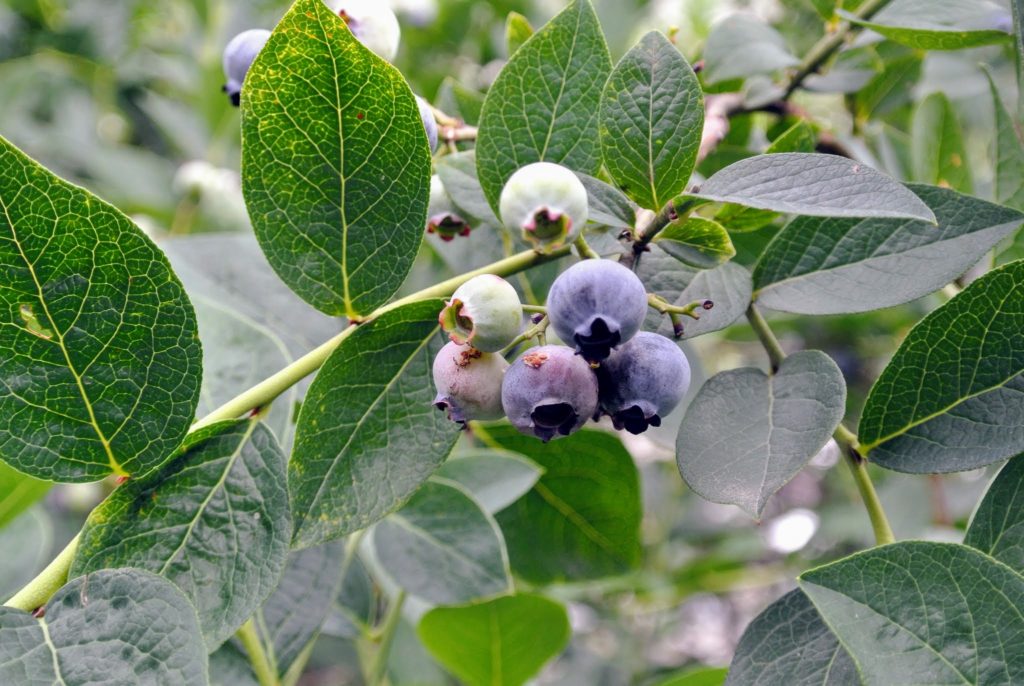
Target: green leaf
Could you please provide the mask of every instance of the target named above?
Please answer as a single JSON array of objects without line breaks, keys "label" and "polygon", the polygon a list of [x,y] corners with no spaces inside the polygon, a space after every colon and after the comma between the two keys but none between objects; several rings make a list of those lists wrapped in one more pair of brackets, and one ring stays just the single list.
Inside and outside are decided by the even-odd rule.
[{"label": "green leaf", "polygon": [[286,460],[271,432],[256,419],[221,422],[191,434],[179,453],[150,478],[124,483],[89,515],[70,571],[72,577],[115,567],[134,567],[161,575],[180,587],[196,607],[208,646],[214,650],[255,611],[276,586],[286,560],[291,526],[285,482]]},{"label": "green leaf", "polygon": [[890,56],[883,59],[883,70],[854,95],[857,118],[863,121],[873,118],[880,118],[891,114],[911,102],[913,87],[919,80],[922,70],[922,56],[915,51],[907,54]]},{"label": "green leaf", "polygon": [[339,333],[347,323],[325,315],[301,299],[280,280],[268,263],[252,232],[229,233],[195,234],[164,240],[161,244],[189,294],[200,296],[234,312],[270,331],[283,342],[292,358],[297,358]]},{"label": "green leaf", "polygon": [[704,122],[704,104],[701,86],[689,64],[672,43],[659,31],[650,31],[616,65],[603,91],[600,108],[600,132],[605,166],[618,187],[645,208],[658,209],[685,188],[695,164]]},{"label": "green leaf", "polygon": [[657,237],[656,242],[663,250],[685,264],[701,269],[713,268],[730,260],[736,253],[728,233],[721,225],[712,220],[700,217],[689,217],[681,222],[675,222],[666,227]]},{"label": "green leaf", "polygon": [[504,66],[488,92],[482,109],[476,149],[479,178],[491,207],[497,212],[499,196],[506,180],[518,169],[533,162],[544,161],[557,163],[579,172],[593,175],[601,168],[601,159],[598,118],[601,93],[612,67],[606,43],[590,0],[573,0],[568,6],[522,45]]},{"label": "green leaf", "polygon": [[1013,17],[1013,31],[1014,35],[1018,93],[1018,114],[1024,113],[1024,0],[1011,0],[1011,9]]},{"label": "green leaf", "polygon": [[518,576],[533,583],[601,578],[633,569],[640,561],[639,527],[641,516],[640,494],[637,470],[630,456],[616,436],[588,429],[546,444],[519,433],[508,425],[487,426],[481,436],[486,443],[527,456],[546,470],[531,491],[498,514],[497,519],[505,536],[512,568]]},{"label": "green leaf", "polygon": [[415,493],[402,509],[388,516],[374,527],[373,540],[377,558],[395,582],[410,593],[432,604],[453,604],[512,592],[508,558],[501,532],[493,519],[458,482],[443,480],[430,480]]},{"label": "green leaf", "polygon": [[1024,460],[1017,456],[1005,464],[993,482],[976,510],[965,536],[964,543],[979,550],[1005,564],[1019,573],[1024,575]]},{"label": "green leaf", "polygon": [[72,482],[95,481],[113,473],[140,476],[158,465],[179,445],[193,419],[200,388],[201,354],[193,308],[163,255],[127,217],[95,196],[52,175],[0,137],[0,351],[0,443],[6,463],[36,478]]},{"label": "green leaf", "polygon": [[1024,452],[1024,292],[1024,261],[1018,261],[988,273],[940,308],[928,315],[911,330],[870,392],[863,411],[859,432],[861,448],[873,462],[890,469],[915,473],[940,473],[973,469]]},{"label": "green leaf", "polygon": [[1003,103],[991,74],[987,73],[992,95],[995,120],[995,146],[994,155],[995,165],[994,194],[996,202],[1024,211],[1024,143],[1018,130]]},{"label": "green leaf", "polygon": [[150,573],[133,569],[100,570],[88,576],[75,579],[60,589],[47,604],[40,620],[20,610],[0,607],[0,684],[59,684],[63,686],[84,686],[88,684],[137,684],[144,674],[146,683],[156,686],[176,686],[207,683],[207,656],[195,611],[185,596],[171,583]]},{"label": "green leaf", "polygon": [[[240,313],[202,296],[194,296],[193,300],[203,344],[203,380],[197,416],[204,416],[285,367],[294,360],[284,344],[271,330],[253,321]],[[274,432],[282,446],[290,445],[292,409],[296,398],[296,392],[293,386],[275,399],[264,422]]]},{"label": "green leaf", "polygon": [[780,153],[750,157],[735,163],[716,173],[703,184],[698,192],[685,196],[705,201],[730,202],[755,208],[803,215],[841,217],[878,217],[911,218],[934,222],[935,218],[930,209],[909,190],[891,178],[871,168],[844,157],[811,153]]},{"label": "green leaf", "polygon": [[387,301],[399,288],[411,268],[424,232],[431,162],[426,136],[414,96],[398,71],[362,45],[322,0],[298,0],[283,18],[247,73],[241,106],[243,139],[242,174],[243,192],[257,238],[274,270],[299,296],[326,313],[357,318]]},{"label": "green leaf", "polygon": [[447,193],[458,208],[465,211],[473,217],[494,226],[501,226],[501,223],[495,215],[487,201],[477,176],[475,150],[471,150],[447,155],[440,158],[435,165],[436,171],[442,182]]},{"label": "green leaf", "polygon": [[232,643],[226,643],[209,655],[210,686],[260,686],[255,675],[252,670],[250,661],[246,655]]},{"label": "green leaf", "polygon": [[720,22],[710,31],[703,56],[705,64],[704,81],[709,84],[762,74],[769,74],[788,67],[797,65],[799,61],[789,50],[780,34],[772,27],[755,18],[741,14],[733,14]]},{"label": "green leaf", "polygon": [[947,189],[911,184],[909,188],[934,211],[939,226],[916,220],[882,219],[844,219],[799,217],[790,222],[767,246],[753,273],[758,304],[777,310],[806,314],[830,314],[869,311],[908,302],[939,289],[972,267],[995,245],[1015,232],[1024,220],[1024,214]]},{"label": "green leaf", "polygon": [[[712,310],[702,312],[699,321],[686,320],[682,339],[688,339],[726,328],[743,316],[751,301],[751,276],[748,270],[730,261],[713,269],[699,270],[686,266],[659,248],[654,248],[642,256],[638,274],[649,290],[677,305],[681,306],[699,300],[711,299],[715,305]],[[667,335],[672,335],[672,327],[667,318],[657,313],[652,308],[645,323],[649,330],[661,330]]]},{"label": "green leaf", "polygon": [[696,668],[657,682],[652,686],[722,686],[725,682],[729,670],[725,668]]},{"label": "green leaf", "polygon": [[479,450],[447,461],[436,473],[437,477],[457,482],[470,492],[475,500],[488,512],[493,515],[514,502],[531,489],[544,471],[540,466],[518,454],[495,450]]},{"label": "green leaf", "polygon": [[569,640],[571,631],[565,608],[558,603],[538,595],[518,594],[481,603],[457,607],[439,607],[428,612],[420,621],[418,632],[421,641],[434,658],[469,686],[520,686],[537,673],[545,663],[561,652]]},{"label": "green leaf", "polygon": [[534,30],[526,16],[514,11],[509,13],[506,19],[505,32],[505,37],[508,56],[512,56],[533,34]]},{"label": "green leaf", "polygon": [[766,150],[765,154],[774,154],[791,152],[796,153],[814,153],[816,142],[815,130],[802,118],[777,137]]},{"label": "green leaf", "polygon": [[0,528],[5,526],[47,493],[53,485],[51,482],[39,480],[22,473],[0,462]]},{"label": "green leaf", "polygon": [[478,123],[484,99],[484,95],[480,92],[467,87],[448,75],[442,82],[436,96],[436,103],[439,109],[452,116],[462,118],[468,125],[474,125]]},{"label": "green leaf", "polygon": [[846,388],[842,373],[830,357],[819,351],[802,351],[787,357],[774,375],[768,376],[758,369],[744,368],[719,373],[703,385],[687,409],[677,438],[677,463],[684,480],[696,493],[713,502],[737,505],[754,517],[759,519],[769,498],[793,478],[823,447],[841,420],[845,411]]},{"label": "green leaf", "polygon": [[904,542],[869,550],[802,574],[798,583],[851,656],[865,685],[901,686],[915,684],[1018,684],[1024,679],[1024,653],[1018,649],[1024,629],[1024,578],[991,558],[965,546],[946,543]]},{"label": "green leaf", "polygon": [[45,510],[41,507],[35,507],[24,512],[0,530],[0,549],[13,553],[0,557],[0,599],[7,599],[32,580],[45,566],[49,561],[53,542],[53,527]]},{"label": "green leaf", "polygon": [[433,407],[432,361],[443,342],[438,333],[437,315],[444,303],[440,300],[426,300],[402,306],[356,328],[330,356],[309,389],[300,414],[288,478],[295,525],[293,546],[306,547],[362,529],[400,507],[447,457],[458,435],[457,426]]},{"label": "green leaf", "polygon": [[856,669],[849,655],[823,621],[812,603],[801,590],[793,590],[774,602],[749,624],[736,648],[725,686],[773,686],[777,684],[799,684],[803,686],[859,686],[860,682]]},{"label": "green leaf", "polygon": [[345,545],[340,539],[322,545],[292,552],[276,589],[256,612],[254,620],[260,639],[279,675],[285,674],[308,644],[315,639],[331,608],[329,599],[333,599],[341,590]]},{"label": "green leaf", "polygon": [[966,153],[960,124],[949,100],[940,92],[935,92],[926,97],[915,110],[912,126],[912,158],[915,181],[947,187],[967,193],[972,192],[971,174],[967,165]]},{"label": "green leaf", "polygon": [[928,50],[957,50],[1008,41],[1011,37],[1006,28],[1009,19],[1008,12],[999,5],[988,0],[894,0],[869,20],[864,20],[846,12],[839,12],[840,16],[852,22],[868,28],[892,40],[917,49]]},{"label": "green leaf", "polygon": [[588,221],[614,228],[632,228],[636,222],[636,213],[638,206],[619,190],[599,179],[582,173],[577,173],[588,194]]}]

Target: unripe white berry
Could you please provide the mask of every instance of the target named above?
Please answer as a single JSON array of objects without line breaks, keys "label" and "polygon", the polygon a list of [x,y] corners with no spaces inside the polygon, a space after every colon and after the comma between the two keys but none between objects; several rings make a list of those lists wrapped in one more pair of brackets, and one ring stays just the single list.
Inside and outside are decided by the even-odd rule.
[{"label": "unripe white berry", "polygon": [[400,40],[400,28],[397,18],[385,0],[326,0],[328,6],[345,21],[354,36],[368,48],[387,61],[392,61],[397,53]]},{"label": "unripe white berry", "polygon": [[588,216],[588,203],[586,190],[582,183],[572,171],[555,163],[537,162],[526,166],[516,171],[505,184],[500,197],[499,208],[502,222],[511,230],[520,230],[525,241],[539,250],[550,251],[572,241],[580,234]]}]

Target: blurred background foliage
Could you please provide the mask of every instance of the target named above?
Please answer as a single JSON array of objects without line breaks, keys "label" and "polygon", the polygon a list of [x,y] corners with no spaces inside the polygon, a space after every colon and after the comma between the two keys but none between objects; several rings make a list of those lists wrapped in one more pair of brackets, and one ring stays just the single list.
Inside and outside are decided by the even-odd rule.
[{"label": "blurred background foliage", "polygon": [[[0,132],[55,172],[85,186],[127,212],[166,249],[198,305],[207,366],[203,405],[214,406],[319,343],[340,327],[295,299],[272,274],[251,238],[239,182],[239,114],[221,92],[220,50],[232,35],[249,27],[271,28],[287,7],[285,0],[5,0],[0,6]],[[567,651],[538,681],[565,685],[651,684],[683,667],[726,665],[744,625],[806,568],[871,544],[871,530],[848,471],[833,469],[839,454],[822,454],[775,497],[760,524],[735,508],[707,503],[686,490],[675,465],[671,443],[683,411],[677,410],[660,432],[626,439],[640,470],[644,502],[642,568],[625,577],[547,589],[569,603],[575,637]],[[993,108],[982,64],[989,66],[1005,102],[1014,102],[1011,46],[924,53],[863,32],[831,72],[849,80],[851,93],[799,93],[796,114],[812,120],[820,145],[830,145],[904,180],[919,180],[913,141],[915,113],[928,96],[939,91],[948,98],[970,173],[956,184],[986,199],[992,196]],[[538,27],[562,7],[562,0],[391,0],[403,25],[397,64],[416,91],[440,104],[462,102],[462,115],[470,120],[474,92],[484,92],[505,59],[505,16],[516,10]],[[615,60],[649,28],[665,30],[693,63],[700,59],[712,26],[739,11],[775,25],[793,55],[802,55],[820,35],[836,4],[831,0],[595,0]],[[837,360],[848,381],[852,415],[910,325],[943,300],[938,294],[905,306],[856,316],[772,319],[786,349],[820,348]],[[990,476],[985,470],[930,478],[874,473],[898,538],[956,539]],[[111,484],[61,485],[0,531],[1,549],[22,551],[0,562],[0,590],[13,593],[67,542]],[[743,323],[686,344],[697,375],[691,393],[716,371],[766,362],[749,328]],[[359,683],[351,617],[340,611],[330,617],[303,684]],[[699,170],[704,174],[764,148],[799,119],[764,112],[738,117],[727,139]],[[408,625],[399,632],[390,667],[395,684],[444,684],[448,678],[428,658]],[[451,247],[430,243],[410,281],[426,283],[448,275],[469,248],[456,242]],[[740,263],[750,265],[778,227],[770,223],[757,231],[733,234]],[[0,509],[18,510],[18,497],[33,499],[47,485],[34,484],[24,493],[7,492]],[[285,440],[290,432],[289,404],[272,421]],[[229,653],[218,657],[222,675],[239,666]],[[365,585],[360,603],[372,613],[373,589]],[[739,81],[716,83],[708,91],[735,90]]]}]

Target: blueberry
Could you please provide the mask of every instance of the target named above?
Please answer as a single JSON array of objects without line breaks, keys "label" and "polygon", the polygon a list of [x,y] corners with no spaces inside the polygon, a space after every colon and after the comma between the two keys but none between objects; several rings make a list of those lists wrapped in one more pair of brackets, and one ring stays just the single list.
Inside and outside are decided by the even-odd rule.
[{"label": "blueberry", "polygon": [[522,305],[514,288],[506,281],[498,276],[486,274],[474,277],[456,289],[439,315],[439,322],[452,341],[461,344],[467,344],[485,352],[496,352],[509,345],[519,334],[522,328]]},{"label": "blueberry", "polygon": [[568,344],[575,345],[577,350],[588,362],[598,363],[607,358],[613,348],[631,339],[640,329],[647,312],[647,295],[644,285],[631,270],[614,261],[601,259],[588,259],[577,263],[558,276],[550,288],[547,301],[548,315],[557,335]]},{"label": "blueberry", "polygon": [[436,149],[438,141],[438,127],[432,110],[428,102],[419,96],[415,96],[420,115],[425,129],[430,149],[432,152]]},{"label": "blueberry", "polygon": [[433,378],[437,393],[434,404],[438,409],[447,411],[450,420],[462,423],[472,420],[491,420],[503,417],[501,394],[503,376],[509,365],[500,355],[485,353],[470,347],[452,342],[447,344],[439,351],[433,363]]},{"label": "blueberry", "polygon": [[392,61],[398,50],[400,38],[400,26],[394,13],[384,0],[326,0],[328,6],[344,20],[355,37],[369,49],[387,61]]},{"label": "blueberry", "polygon": [[516,171],[507,181],[500,196],[499,209],[501,220],[508,229],[520,231],[524,241],[541,251],[549,251],[573,241],[580,233],[588,217],[588,202],[586,190],[578,178],[571,170],[553,163],[540,162],[527,165]]},{"label": "blueberry", "polygon": [[650,426],[660,426],[661,419],[677,406],[690,386],[691,372],[687,358],[675,342],[655,333],[641,332],[613,352],[605,361],[598,372],[601,410],[610,416],[616,429],[624,429],[634,434],[642,433]]},{"label": "blueberry", "polygon": [[569,435],[579,429],[596,411],[598,399],[598,384],[593,369],[570,348],[554,344],[530,348],[517,358],[506,372],[502,388],[502,403],[505,413],[514,427],[522,433],[535,436],[546,442],[556,437]]},{"label": "blueberry", "polygon": [[469,237],[472,228],[468,221],[462,216],[447,192],[439,176],[433,175],[431,179],[430,191],[427,214],[427,232],[437,234],[442,241],[449,242],[457,236]]},{"label": "blueberry", "polygon": [[252,63],[271,35],[269,31],[262,29],[251,29],[236,35],[225,47],[222,58],[222,65],[227,81],[223,88],[230,98],[233,105],[238,106],[240,102],[240,93],[245,76]]}]

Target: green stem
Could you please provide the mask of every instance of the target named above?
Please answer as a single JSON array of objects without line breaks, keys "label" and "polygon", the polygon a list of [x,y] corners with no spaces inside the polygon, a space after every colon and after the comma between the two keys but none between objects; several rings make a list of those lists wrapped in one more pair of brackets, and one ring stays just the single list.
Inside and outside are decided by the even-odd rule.
[{"label": "green stem", "polygon": [[877,545],[882,545],[895,542],[895,537],[883,507],[879,499],[867,469],[867,461],[859,454],[857,436],[840,423],[833,435],[839,445],[853,476],[861,497],[869,516]]},{"label": "green stem", "polygon": [[[825,35],[811,48],[787,82],[782,99],[786,100],[800,87],[806,78],[817,71],[843,44],[848,34],[856,29],[856,25],[849,22],[844,21],[831,33]],[[865,0],[853,14],[860,19],[868,19],[887,5],[892,0]]]},{"label": "green stem", "polygon": [[250,617],[236,633],[250,659],[251,666],[260,686],[281,686],[277,675],[266,654],[255,627],[254,621]]},{"label": "green stem", "polygon": [[751,303],[746,312],[747,319],[768,355],[773,373],[777,372],[786,356],[786,354],[768,324],[755,305]]},{"label": "green stem", "polygon": [[369,686],[380,686],[385,683],[388,659],[392,642],[401,618],[401,613],[407,592],[402,588],[392,601],[384,620],[379,636],[380,645],[377,650],[367,682]]},{"label": "green stem", "polygon": [[5,606],[31,612],[44,605],[57,590],[66,583],[69,570],[77,549],[81,534],[77,534],[49,565],[15,595],[6,602]]},{"label": "green stem", "polygon": [[[852,474],[869,517],[877,544],[882,545],[896,541],[894,535],[867,469],[867,462],[859,451],[859,445],[856,435],[840,423],[833,435],[845,458],[846,463]],[[767,353],[771,362],[773,373],[777,372],[786,355],[768,324],[752,302],[747,311],[747,318],[756,333]]]},{"label": "green stem", "polygon": [[[273,375],[232,399],[198,421],[190,428],[191,432],[219,421],[240,417],[254,410],[263,408],[292,386],[321,367],[334,350],[350,335],[359,324],[353,323],[337,335]],[[448,296],[459,286],[475,276],[486,274],[509,276],[541,264],[556,260],[570,253],[571,246],[564,246],[547,254],[525,251],[444,281],[399,299],[377,309],[358,323],[365,323],[401,306],[423,300]],[[65,583],[78,543],[77,536],[41,573],[18,592],[6,605],[30,612],[41,606]]]},{"label": "green stem", "polygon": [[584,236],[581,234],[574,240],[574,245],[580,258],[583,259],[600,259],[601,256],[589,245]]}]

